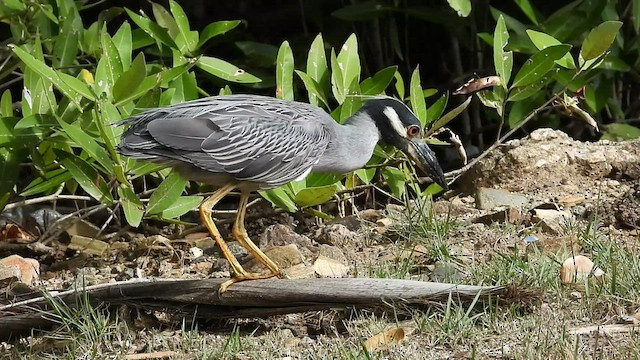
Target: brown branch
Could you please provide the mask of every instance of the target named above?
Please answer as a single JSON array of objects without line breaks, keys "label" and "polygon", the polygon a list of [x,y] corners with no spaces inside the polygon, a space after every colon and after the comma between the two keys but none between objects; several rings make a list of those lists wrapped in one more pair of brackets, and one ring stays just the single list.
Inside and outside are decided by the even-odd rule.
[{"label": "brown branch", "polygon": [[218,319],[244,317],[260,317],[297,312],[323,310],[339,307],[353,306],[358,307],[377,307],[400,303],[405,306],[429,304],[435,302],[445,302],[449,299],[468,303],[487,300],[491,297],[505,298],[509,294],[502,286],[475,286],[388,279],[350,278],[346,279],[277,279],[248,281],[234,284],[223,294],[219,295],[217,289],[225,279],[185,280],[142,280],[96,285],[77,290],[71,290],[18,302],[0,307],[0,341],[26,335],[35,329],[45,329],[55,325],[52,306],[52,301],[61,302],[70,307],[75,307],[84,296],[93,304],[126,305],[147,310],[163,310],[179,315],[207,319]]}]

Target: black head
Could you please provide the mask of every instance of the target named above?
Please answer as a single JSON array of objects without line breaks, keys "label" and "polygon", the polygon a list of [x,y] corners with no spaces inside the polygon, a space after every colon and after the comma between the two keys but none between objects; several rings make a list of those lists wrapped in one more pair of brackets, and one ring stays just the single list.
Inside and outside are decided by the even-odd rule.
[{"label": "black head", "polygon": [[380,134],[382,142],[400,149],[412,159],[422,171],[426,172],[437,183],[445,189],[448,189],[447,183],[442,170],[433,152],[424,141],[422,137],[423,132],[419,120],[404,103],[396,99],[390,98],[368,100],[360,110],[374,120]]},{"label": "black head", "polygon": [[382,141],[387,144],[402,149],[407,139],[422,135],[422,131],[420,121],[405,104],[396,99],[390,98],[368,100],[363,106],[361,110],[371,117],[374,121],[380,133]]}]

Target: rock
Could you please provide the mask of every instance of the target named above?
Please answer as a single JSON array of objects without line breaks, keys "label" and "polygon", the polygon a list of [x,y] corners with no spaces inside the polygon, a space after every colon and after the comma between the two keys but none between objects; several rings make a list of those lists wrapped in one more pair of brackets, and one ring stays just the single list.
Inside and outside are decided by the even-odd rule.
[{"label": "rock", "polygon": [[374,223],[378,220],[384,217],[384,214],[382,210],[372,209],[366,209],[358,212],[358,217],[363,220],[366,221]]},{"label": "rock", "polygon": [[313,268],[316,274],[317,274],[321,277],[340,278],[345,277],[349,271],[349,267],[345,265],[339,261],[332,259],[324,255],[320,255],[314,263]]},{"label": "rock", "polygon": [[436,282],[457,283],[461,281],[462,277],[460,272],[458,268],[455,264],[447,262],[438,262],[430,275],[430,280]]},{"label": "rock", "polygon": [[557,235],[564,233],[567,224],[573,219],[573,215],[569,212],[564,210],[542,209],[534,209],[532,212],[532,223],[538,223],[542,229],[552,234]]},{"label": "rock", "polygon": [[20,268],[16,266],[0,266],[0,289],[4,289],[14,283],[21,281],[22,272]]},{"label": "rock", "polygon": [[[239,260],[243,259],[248,256],[249,252],[241,245],[236,241],[229,241],[231,242],[227,242],[227,245],[232,254]],[[222,256],[222,254],[220,251],[220,256]]]},{"label": "rock", "polygon": [[279,224],[268,226],[260,237],[259,246],[264,252],[267,249],[279,246],[284,246],[290,244],[295,244],[300,247],[304,247],[309,249],[315,247],[313,241],[306,236],[298,234],[290,226]]},{"label": "rock", "polygon": [[348,263],[347,259],[342,250],[338,247],[325,244],[321,244],[319,250],[318,255],[322,255],[337,261],[345,265],[349,264]]},{"label": "rock", "polygon": [[75,235],[71,237],[71,240],[68,246],[69,249],[75,250],[91,255],[101,255],[109,250],[109,244],[103,241],[96,239],[79,235]]},{"label": "rock", "polygon": [[39,279],[40,269],[40,265],[37,260],[29,258],[24,258],[18,255],[11,255],[0,260],[0,281],[3,285],[7,285],[15,281],[18,281],[28,285],[32,285]]},{"label": "rock", "polygon": [[197,247],[191,247],[189,250],[192,259],[196,259],[202,256],[203,256],[204,252],[203,250]]},{"label": "rock", "polygon": [[343,247],[347,244],[357,239],[357,233],[349,230],[346,226],[339,224],[334,224],[321,227],[314,233],[314,237],[319,243],[323,244],[334,245]]},{"label": "rock", "polygon": [[471,220],[472,223],[481,223],[487,225],[495,223],[508,223],[517,225],[521,223],[523,219],[522,213],[520,209],[512,207],[507,207],[507,208],[498,210],[494,212],[477,217]]},{"label": "rock", "polygon": [[357,216],[353,215],[348,216],[336,218],[329,222],[328,225],[337,224],[344,225],[348,230],[353,231],[357,231],[361,226],[361,221]]},{"label": "rock", "polygon": [[[287,269],[303,262],[303,257],[296,244],[291,244],[283,246],[279,246],[269,249],[263,253],[276,263],[280,269]],[[249,272],[262,272],[266,270],[264,266],[254,258],[241,265]]]},{"label": "rock", "polygon": [[387,218],[380,218],[382,219],[378,219],[375,223],[376,225],[374,229],[378,234],[382,235],[386,233],[393,222],[391,219]]},{"label": "rock", "polygon": [[581,255],[569,258],[563,262],[560,272],[560,279],[563,284],[567,284],[582,283],[592,275],[600,284],[604,279],[604,271],[597,267],[595,265],[592,260],[585,256]]},{"label": "rock", "polygon": [[315,271],[313,266],[307,265],[302,263],[290,267],[286,270],[287,276],[292,279],[304,279],[315,278]]},{"label": "rock", "polygon": [[195,263],[195,269],[200,273],[206,274],[210,274],[213,269],[213,263],[212,263],[208,261],[200,261]]},{"label": "rock", "polygon": [[521,207],[529,203],[529,199],[525,196],[520,194],[498,189],[486,188],[479,188],[476,193],[476,206],[481,210],[493,209],[500,206],[517,207]]}]

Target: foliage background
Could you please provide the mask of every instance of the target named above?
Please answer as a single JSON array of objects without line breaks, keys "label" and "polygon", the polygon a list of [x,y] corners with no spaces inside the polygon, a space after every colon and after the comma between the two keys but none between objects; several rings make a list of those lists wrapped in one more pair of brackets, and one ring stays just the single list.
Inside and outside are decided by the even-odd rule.
[{"label": "foliage background", "polygon": [[[509,128],[519,137],[537,126],[557,127],[582,140],[637,138],[638,134],[638,82],[640,1],[623,2],[596,0],[537,4],[524,0],[508,2],[469,1],[216,1],[160,2],[134,1],[75,2],[68,0],[9,0],[0,5],[0,36],[2,40],[1,97],[2,206],[21,197],[88,199],[122,211],[131,225],[138,225],[142,218],[175,218],[189,211],[202,199],[199,189],[164,170],[120,157],[115,151],[121,129],[111,124],[147,107],[164,106],[210,94],[239,92],[265,94],[311,102],[326,108],[340,122],[358,108],[360,101],[345,95],[386,93],[406,100],[424,123],[441,126],[453,116],[441,115],[463,103],[455,113],[467,106],[466,97],[450,96],[451,91],[475,76],[499,75],[504,87],[482,91],[450,126],[471,155],[476,155],[494,143]],[[321,175],[262,195],[277,205],[289,211],[323,202],[342,189],[373,181],[384,182],[392,195],[401,198],[408,183],[417,194],[423,191],[411,182],[413,169],[394,160],[395,153],[380,147],[369,167],[342,180]],[[594,50],[590,68],[580,61],[592,29],[606,22],[589,46],[602,43],[602,48]],[[531,30],[547,33],[567,46],[542,51],[555,43],[533,44]],[[530,56],[542,53],[564,61],[542,63]],[[601,133],[584,124],[587,113],[601,125]],[[535,73],[529,64],[544,64],[544,73]],[[513,101],[506,98],[516,90],[526,94]],[[528,114],[542,114],[529,122]]]}]

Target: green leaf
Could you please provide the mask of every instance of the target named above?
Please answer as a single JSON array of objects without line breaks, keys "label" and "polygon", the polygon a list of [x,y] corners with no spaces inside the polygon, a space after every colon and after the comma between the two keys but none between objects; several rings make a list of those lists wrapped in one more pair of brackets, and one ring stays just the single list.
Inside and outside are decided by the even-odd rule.
[{"label": "green leaf", "polygon": [[127,98],[137,90],[145,79],[146,73],[146,69],[144,53],[140,52],[131,64],[127,71],[124,72],[117,80],[113,88],[113,95],[114,101],[118,103]]},{"label": "green leaf", "polygon": [[326,104],[326,97],[330,84],[324,42],[321,34],[318,34],[315,38],[310,47],[308,54],[306,68],[306,73],[317,85],[318,83],[317,90],[318,95],[309,96],[310,103],[317,106],[318,105],[317,96],[322,96],[325,100]]},{"label": "green leaf", "polygon": [[422,89],[420,75],[419,66],[416,67],[412,74],[410,82],[410,97],[411,107],[413,111],[416,116],[420,121],[422,129],[426,124],[426,103],[423,94],[424,94]]},{"label": "green leaf", "polygon": [[280,99],[290,100],[294,100],[293,82],[294,60],[292,51],[289,45],[288,41],[284,41],[280,47],[277,55],[276,72],[276,97]]},{"label": "green leaf", "polygon": [[[432,134],[439,129],[443,127],[455,118],[467,108],[471,101],[472,97],[470,95],[464,102],[446,114],[437,118],[426,133],[424,137],[428,137]],[[448,97],[448,93],[443,95],[438,101],[438,102],[444,98],[445,100],[445,106],[446,104],[446,100]],[[444,110],[444,105],[441,109]]]},{"label": "green leaf", "polygon": [[[561,45],[561,42],[549,35],[545,33],[532,30],[526,30],[527,34],[538,50],[542,50],[551,46]],[[566,53],[563,57],[556,61],[557,64],[563,67],[570,69],[576,69],[575,63],[570,53]]]},{"label": "green leaf", "polygon": [[448,100],[448,93],[449,92],[445,93],[428,108],[425,115],[427,125],[431,124],[434,121],[441,117],[446,107]]},{"label": "green leaf", "polygon": [[90,157],[100,163],[107,173],[113,173],[113,161],[106,150],[93,138],[89,135],[80,127],[74,124],[69,124],[59,119],[59,123],[66,135],[74,142],[69,145],[76,147],[82,148]]},{"label": "green leaf", "polygon": [[386,89],[389,85],[394,77],[397,70],[397,66],[390,66],[379,71],[371,77],[366,79],[361,82],[360,87],[361,93],[364,95],[376,95],[384,93]]},{"label": "green leaf", "polygon": [[[21,48],[17,46],[10,46],[13,52],[31,69],[46,79],[51,83],[64,95],[80,109],[80,101],[77,83],[73,85],[68,84],[62,79],[74,78],[68,75],[57,72],[42,62],[38,60]],[[86,88],[86,93],[81,89],[84,96],[91,100],[95,100],[94,96],[86,97],[91,93],[87,87],[78,80],[78,82]]]},{"label": "green leaf", "polygon": [[59,80],[74,91],[83,97],[92,101],[96,100],[95,94],[90,90],[86,83],[77,78],[67,74],[58,71]]},{"label": "green leaf", "polygon": [[123,71],[127,71],[131,64],[131,59],[133,48],[133,44],[131,27],[127,20],[120,27],[112,39],[113,43],[119,54],[119,56],[122,66]]},{"label": "green leaf", "polygon": [[538,25],[538,21],[537,19],[536,12],[529,0],[515,0],[515,2],[518,6],[529,19],[530,20],[536,25]]},{"label": "green leaf", "polygon": [[605,126],[605,132],[601,138],[605,140],[620,141],[636,139],[640,138],[640,128],[628,124],[622,123],[613,123]]},{"label": "green leaf", "polygon": [[406,188],[405,189],[406,180],[404,172],[397,168],[388,166],[382,169],[382,174],[392,192],[396,197],[400,198],[404,195]]},{"label": "green leaf", "polygon": [[595,28],[591,30],[583,42],[580,54],[581,59],[586,61],[598,58],[606,52],[614,41],[617,33],[622,26],[622,22],[618,21],[606,21]]},{"label": "green leaf", "polygon": [[115,105],[117,106],[121,106],[126,103],[141,97],[149,91],[154,88],[158,85],[159,81],[158,77],[154,74],[146,77],[144,79],[136,89],[128,92],[119,93],[119,99]]},{"label": "green leaf", "polygon": [[312,105],[318,106],[318,99],[322,102],[326,108],[330,108],[329,107],[328,103],[324,96],[319,89],[319,85],[307,74],[299,70],[295,70],[296,74],[301,78],[309,95],[309,100]]},{"label": "green leaf", "polygon": [[296,194],[294,200],[297,205],[301,207],[306,207],[319,205],[324,203],[331,199],[335,195],[337,188],[336,184],[329,185],[320,187],[308,187],[301,190]]},{"label": "green leaf", "polygon": [[528,85],[515,88],[510,91],[507,101],[521,101],[539,92],[542,87],[548,83],[551,78],[547,76],[535,81]]},{"label": "green leaf", "polygon": [[74,179],[90,196],[103,203],[109,205],[113,203],[113,199],[109,191],[108,185],[103,178],[89,163],[74,155],[61,151],[57,152],[62,161],[63,166],[70,172]]},{"label": "green leaf", "polygon": [[470,0],[447,0],[447,1],[452,9],[455,10],[459,17],[467,17],[470,13],[472,8]]},{"label": "green leaf", "polygon": [[528,85],[541,79],[554,67],[555,60],[562,58],[571,49],[570,45],[563,44],[548,47],[535,54],[528,60],[525,63],[517,74],[512,85],[512,88]]},{"label": "green leaf", "polygon": [[516,126],[526,118],[530,113],[543,104],[545,100],[544,93],[538,92],[532,97],[525,101],[514,102],[509,111],[507,122],[508,126],[512,128]]},{"label": "green leaf", "polygon": [[117,192],[120,200],[125,217],[129,225],[133,227],[137,227],[140,225],[144,212],[144,206],[135,192],[130,187],[125,184],[121,184],[118,188]]},{"label": "green leaf", "polygon": [[20,173],[20,163],[25,159],[28,152],[26,151],[18,151],[7,149],[0,149],[0,193],[3,199],[0,201],[0,205],[3,209],[8,199],[7,194],[12,194]]},{"label": "green leaf", "polygon": [[9,117],[13,116],[13,105],[11,91],[7,88],[3,93],[1,98],[0,99],[0,117]]},{"label": "green leaf", "polygon": [[130,10],[125,7],[125,10],[131,19],[142,29],[150,36],[156,41],[168,46],[172,48],[178,48],[178,47],[165,28],[162,27],[145,16],[139,15]]},{"label": "green leaf", "polygon": [[161,213],[162,217],[167,219],[171,219],[179,217],[185,214],[191,210],[197,207],[203,200],[203,196],[181,196],[170,206]]},{"label": "green leaf", "polygon": [[66,15],[61,27],[60,32],[56,38],[53,52],[56,57],[54,58],[53,65],[57,68],[67,67],[73,64],[76,59],[76,55],[79,47],[79,35],[73,28],[73,20],[77,10],[71,8]]},{"label": "green leaf", "polygon": [[355,171],[356,176],[364,183],[367,184],[371,183],[376,173],[376,168],[370,168],[366,169],[362,168],[364,169],[359,169]]},{"label": "green leaf", "polygon": [[337,65],[340,67],[342,76],[342,82],[341,84],[343,92],[346,95],[352,94],[352,84],[359,84],[361,71],[361,66],[359,58],[357,38],[355,34],[352,34],[344,43],[337,57]]},{"label": "green leaf", "polygon": [[290,212],[294,212],[298,210],[298,209],[293,199],[293,195],[288,191],[285,186],[277,188],[263,191],[259,191],[259,194],[270,202],[277,207],[285,211]]},{"label": "green leaf", "polygon": [[[163,6],[158,3],[152,2],[152,10],[155,20],[159,26],[166,29],[168,33],[173,39],[177,39],[179,36],[179,29],[177,23],[174,18],[172,14]],[[183,37],[177,40],[177,46],[183,46],[185,45]]]},{"label": "green leaf", "polygon": [[[0,147],[5,148],[15,148],[13,149],[29,148],[37,145],[44,137],[44,136],[49,134],[49,131],[38,128],[32,128],[14,129],[19,119],[16,117],[4,117],[0,119]],[[31,117],[36,115],[30,115]]]},{"label": "green leaf", "polygon": [[173,171],[154,191],[149,200],[146,213],[150,215],[158,214],[167,209],[178,199],[184,190],[188,182],[189,181],[183,179],[177,172]]},{"label": "green leaf", "polygon": [[43,177],[38,177],[29,183],[20,195],[21,196],[30,196],[47,192],[52,192],[56,190],[61,184],[73,178],[70,172],[65,169],[59,168],[46,172]]},{"label": "green leaf", "polygon": [[397,71],[394,75],[395,81],[396,79],[395,87],[397,94],[400,99],[404,99],[405,97],[405,88],[403,79],[401,74]]},{"label": "green leaf", "polygon": [[99,61],[96,71],[96,77],[94,86],[98,89],[98,93],[105,91],[110,98],[112,96],[114,84],[122,75],[123,68],[118,51],[106,30],[106,26],[102,31],[100,39],[103,52],[102,56]]},{"label": "green leaf", "polygon": [[343,78],[342,71],[338,63],[337,57],[334,50],[332,48],[330,57],[331,67],[331,89],[334,96],[338,104],[342,104],[346,97],[342,84],[343,82]]},{"label": "green leaf", "polygon": [[239,83],[253,83],[262,82],[259,78],[249,73],[248,73],[234,65],[217,58],[205,56],[201,56],[196,62],[196,66],[205,71],[215,76],[228,81]]},{"label": "green leaf", "polygon": [[500,15],[498,19],[494,34],[494,41],[493,45],[494,57],[494,64],[497,75],[501,78],[503,86],[506,88],[511,76],[513,64],[513,54],[511,51],[505,52],[504,49],[508,42],[509,38],[509,34],[507,30],[503,15]]},{"label": "green leaf", "polygon": [[179,30],[179,37],[182,38],[185,45],[185,49],[184,50],[191,52],[195,50],[198,42],[198,33],[190,30],[190,26],[186,15],[182,8],[175,0],[169,0],[170,10],[174,17],[176,23]]},{"label": "green leaf", "polygon": [[238,26],[241,22],[238,20],[234,20],[232,21],[220,21],[211,23],[205,27],[201,34],[197,47],[198,48],[202,47],[207,41],[216,36],[221,35],[233,29]]}]

